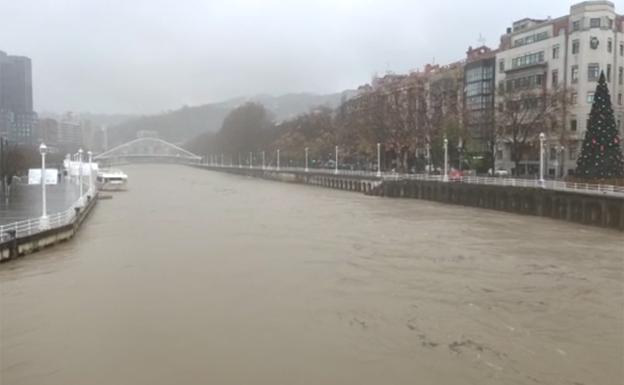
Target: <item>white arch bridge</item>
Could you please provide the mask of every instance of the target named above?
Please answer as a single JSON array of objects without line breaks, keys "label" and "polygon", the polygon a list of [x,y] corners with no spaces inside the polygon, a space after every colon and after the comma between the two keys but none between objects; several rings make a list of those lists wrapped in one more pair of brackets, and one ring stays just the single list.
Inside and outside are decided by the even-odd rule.
[{"label": "white arch bridge", "polygon": [[143,137],[131,141],[113,148],[95,156],[94,160],[105,165],[109,165],[129,163],[200,163],[202,158],[178,146],[158,138],[150,137]]}]

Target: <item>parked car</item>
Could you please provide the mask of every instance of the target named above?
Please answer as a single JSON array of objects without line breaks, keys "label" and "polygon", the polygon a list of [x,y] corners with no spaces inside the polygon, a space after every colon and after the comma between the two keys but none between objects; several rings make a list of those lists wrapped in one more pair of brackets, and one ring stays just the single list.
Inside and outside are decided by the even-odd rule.
[{"label": "parked car", "polygon": [[488,171],[488,175],[490,176],[501,177],[505,177],[509,176],[509,171],[505,169],[500,168],[493,171],[492,169],[490,169]]},{"label": "parked car", "polygon": [[463,176],[464,176],[462,170],[452,169],[449,172],[448,177],[450,181],[457,181],[461,180]]}]

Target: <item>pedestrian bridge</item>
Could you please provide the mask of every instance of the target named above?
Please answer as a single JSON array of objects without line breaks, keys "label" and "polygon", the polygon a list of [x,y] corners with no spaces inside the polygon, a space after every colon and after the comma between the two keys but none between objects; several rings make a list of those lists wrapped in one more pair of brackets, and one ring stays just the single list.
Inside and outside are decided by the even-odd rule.
[{"label": "pedestrian bridge", "polygon": [[150,137],[142,137],[117,146],[94,157],[94,160],[104,165],[115,165],[131,163],[179,163],[183,164],[198,163],[201,161],[201,157],[190,152],[178,146],[158,138]]}]

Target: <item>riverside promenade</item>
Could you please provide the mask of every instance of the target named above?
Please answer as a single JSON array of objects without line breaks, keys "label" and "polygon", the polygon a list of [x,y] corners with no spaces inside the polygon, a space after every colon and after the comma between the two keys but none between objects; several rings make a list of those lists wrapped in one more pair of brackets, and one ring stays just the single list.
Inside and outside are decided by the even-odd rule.
[{"label": "riverside promenade", "polygon": [[[42,211],[41,202],[41,185],[31,185],[20,183],[15,183],[11,186],[9,194],[5,195],[0,194],[0,225],[4,225],[15,222],[31,218],[40,216]],[[47,210],[50,212],[58,212],[63,211],[72,206],[79,199],[79,186],[73,181],[66,179],[56,185],[48,185],[46,189],[47,201]]]},{"label": "riverside promenade", "polygon": [[300,183],[385,197],[423,199],[445,203],[484,208],[520,214],[545,217],[624,231],[624,188],[610,185],[597,185],[548,180],[541,184],[538,180],[507,178],[470,177],[459,177],[446,180],[441,176],[414,174],[383,173],[328,169],[318,169],[230,166],[214,164],[193,164],[192,166],[210,170],[287,182]]},{"label": "riverside promenade", "polygon": [[0,222],[0,262],[19,257],[70,239],[74,236],[97,202],[97,190],[93,187],[85,187],[85,192],[81,197],[77,190],[77,185],[66,183],[47,190],[53,191],[52,198],[48,203],[53,203],[45,219],[41,215],[40,196],[34,193],[32,186],[21,186],[29,195],[20,195],[19,204],[12,206],[12,210],[5,209],[4,213],[8,212],[19,215],[18,220],[9,221],[3,218],[3,222]]}]

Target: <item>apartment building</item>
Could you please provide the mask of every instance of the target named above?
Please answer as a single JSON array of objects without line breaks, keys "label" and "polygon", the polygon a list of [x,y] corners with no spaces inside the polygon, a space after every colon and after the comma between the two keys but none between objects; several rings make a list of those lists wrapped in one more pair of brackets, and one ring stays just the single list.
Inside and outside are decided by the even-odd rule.
[{"label": "apartment building", "polygon": [[0,50],[0,136],[8,137],[13,143],[24,144],[30,144],[34,143],[35,135],[35,129],[37,117],[33,110],[32,77],[31,61],[28,57],[9,55]]},{"label": "apartment building", "polygon": [[484,46],[474,48],[470,46],[466,53],[466,62],[464,66],[464,95],[463,99],[464,117],[464,125],[469,136],[467,143],[467,150],[472,153],[481,155],[485,158],[491,158],[491,143],[495,138],[495,129],[494,114],[495,106],[494,101],[496,86],[496,51]]},{"label": "apartment building", "polygon": [[[523,19],[515,22],[501,38],[501,44],[496,55],[496,80],[498,88],[514,88],[527,90],[538,89],[548,92],[558,89],[569,90],[571,102],[561,113],[559,128],[548,134],[546,142],[546,158],[545,174],[553,177],[573,174],[586,128],[597,81],[602,71],[606,75],[618,127],[622,131],[624,79],[624,18],[616,13],[614,3],[607,1],[585,1],[571,6],[569,15],[547,20]],[[500,137],[496,147],[496,167],[528,175],[537,174],[539,170],[539,155],[537,137],[532,138],[534,151],[529,151],[520,163],[520,170],[514,170],[515,165],[511,157],[511,146],[508,138]],[[495,101],[500,105],[501,99],[500,93]]]}]

